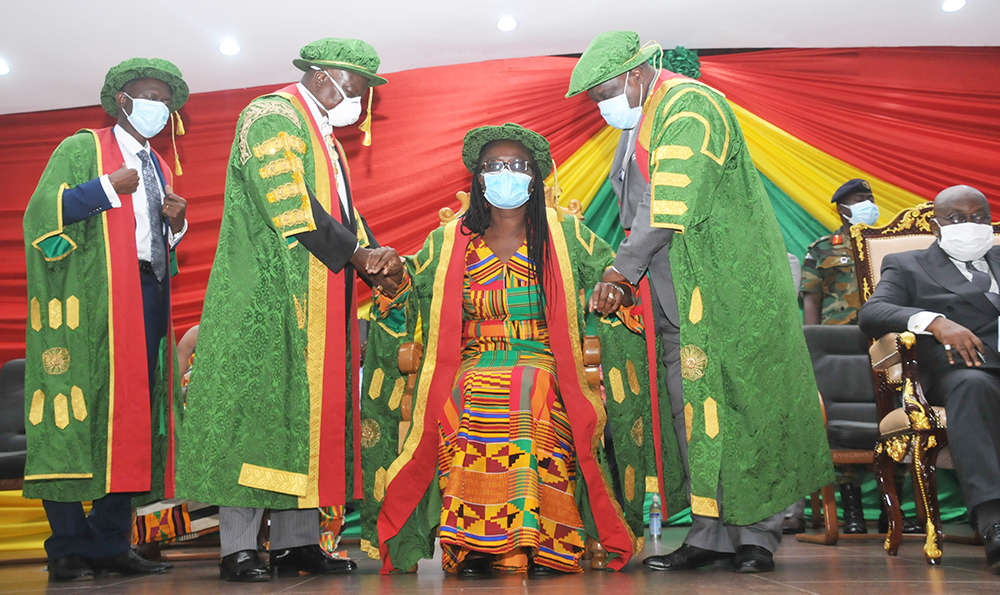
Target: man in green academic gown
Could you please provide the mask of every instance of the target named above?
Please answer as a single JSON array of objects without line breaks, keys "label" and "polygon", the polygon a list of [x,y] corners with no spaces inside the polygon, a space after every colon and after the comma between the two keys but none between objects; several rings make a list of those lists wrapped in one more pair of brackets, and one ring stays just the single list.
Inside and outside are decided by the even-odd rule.
[{"label": "man in green academic gown", "polygon": [[610,176],[620,198],[622,227],[630,231],[604,281],[638,284],[648,277],[655,323],[662,344],[669,396],[653,414],[674,422],[689,474],[693,526],[681,548],[668,555],[646,557],[644,564],[656,570],[684,570],[730,559],[738,572],[761,572],[773,569],[773,553],[780,543],[782,510],[798,498],[832,482],[832,467],[822,416],[778,224],[751,159],[736,118],[722,94],[690,78],[651,65],[663,53],[655,44],[642,47],[635,32],[613,31],[596,36],[573,70],[567,97],[587,92],[609,124],[624,131]]},{"label": "man in green academic gown", "polygon": [[[330,558],[320,548],[318,507],[341,505],[360,496],[360,425],[358,421],[358,346],[355,276],[380,286],[390,282],[366,271],[375,240],[352,204],[350,171],[342,148],[333,135],[334,128],[354,124],[361,112],[361,97],[387,81],[376,74],[380,61],[373,47],[360,40],[324,38],[305,46],[293,64],[304,72],[300,82],[254,99],[243,111],[238,121],[227,172],[225,203],[217,251],[207,290],[185,412],[185,429],[178,469],[178,494],[220,506],[221,577],[235,581],[266,581],[268,571],[258,556],[256,538],[264,508],[271,509],[270,568],[280,574],[337,574],[355,570],[353,561]],[[382,249],[379,253],[397,270],[402,267],[394,251]],[[361,128],[369,131],[371,111]]]},{"label": "man in green academic gown", "polygon": [[[93,578],[95,571],[131,574],[163,572],[170,566],[145,560],[131,550],[131,496],[147,501],[173,497],[174,404],[180,399],[170,320],[170,255],[187,229],[185,200],[172,192],[170,170],[147,142],[162,130],[171,114],[183,106],[190,92],[176,66],[166,60],[135,58],[115,66],[107,74],[101,93],[102,107],[118,121],[114,127],[80,131],[64,140],[53,154],[28,205],[23,222],[26,249],[29,314],[26,342],[26,373],[25,384],[28,451],[24,482],[24,497],[42,499],[53,535],[45,542],[50,582]],[[93,500],[92,511],[85,517],[81,502]]]}]

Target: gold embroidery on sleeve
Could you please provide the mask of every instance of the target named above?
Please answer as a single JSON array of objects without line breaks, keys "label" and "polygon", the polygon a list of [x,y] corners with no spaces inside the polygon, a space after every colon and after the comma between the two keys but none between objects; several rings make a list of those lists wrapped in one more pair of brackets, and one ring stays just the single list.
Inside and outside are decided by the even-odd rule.
[{"label": "gold embroidery on sleeve", "polygon": [[400,406],[402,397],[406,386],[406,381],[405,377],[400,377],[396,379],[393,390],[390,396],[389,403],[388,403],[390,410],[395,410]]},{"label": "gold embroidery on sleeve", "polygon": [[713,398],[709,397],[704,403],[705,423],[705,429],[706,433],[709,437],[714,439],[719,433],[719,426],[717,402]]},{"label": "gold embroidery on sleeve", "polygon": [[296,136],[289,135],[286,131],[281,131],[276,136],[264,141],[253,148],[254,155],[257,159],[261,159],[266,156],[285,151],[294,151],[300,154],[305,154],[307,150],[307,146],[304,140]]},{"label": "gold embroidery on sleeve", "polygon": [[624,494],[627,501],[632,502],[635,496],[635,469],[630,465],[628,465],[625,471],[624,484]]},{"label": "gold embroidery on sleeve", "polygon": [[685,426],[686,438],[689,443],[692,437],[693,419],[693,406],[689,403],[687,403],[684,408],[684,414]]},{"label": "gold embroidery on sleeve", "polygon": [[682,145],[665,145],[657,148],[654,152],[653,159],[658,161],[665,159],[675,159],[686,160],[693,156],[693,151],[689,147]]},{"label": "gold embroidery on sleeve", "polygon": [[703,305],[700,291],[700,287],[695,287],[692,294],[689,311],[689,319],[692,324],[698,324],[701,320],[703,316]]},{"label": "gold embroidery on sleeve", "polygon": [[240,128],[238,145],[240,150],[241,164],[245,164],[251,157],[251,152],[248,139],[250,127],[260,118],[272,114],[284,116],[293,122],[297,128],[301,128],[301,123],[297,111],[290,105],[282,101],[270,100],[252,102],[243,112],[243,120]]},{"label": "gold embroidery on sleeve", "polygon": [[41,390],[36,390],[33,394],[28,419],[30,423],[37,426],[43,419],[45,395]]},{"label": "gold embroidery on sleeve", "polygon": [[[655,186],[665,186],[679,188],[685,188],[690,185],[691,180],[686,174],[667,172],[657,172],[653,174],[652,183]],[[654,201],[654,208],[664,202],[677,202],[675,201]],[[656,213],[659,214],[673,214],[671,213]],[[684,205],[684,211],[688,210]],[[676,214],[682,214],[683,212]]]},{"label": "gold embroidery on sleeve", "polygon": [[368,395],[373,401],[381,395],[382,386],[385,376],[383,371],[381,368],[377,368],[372,375],[372,380],[369,388]]},{"label": "gold embroidery on sleeve", "polygon": [[78,421],[84,421],[87,417],[87,412],[86,405],[83,393],[79,387],[74,385],[71,390],[71,401],[74,418]]},{"label": "gold embroidery on sleeve", "polygon": [[48,316],[48,322],[51,329],[58,329],[62,324],[62,305],[60,300],[54,297],[48,304],[49,311]]},{"label": "gold embroidery on sleeve", "polygon": [[32,330],[40,331],[42,327],[40,308],[40,304],[37,297],[33,297],[30,302],[30,317]]},{"label": "gold embroidery on sleeve", "polygon": [[60,392],[53,401],[54,416],[56,426],[60,429],[65,429],[69,423],[69,413],[67,397]]},{"label": "gold embroidery on sleeve", "polygon": [[635,367],[631,361],[627,361],[626,366],[626,370],[628,379],[629,387],[633,394],[637,395],[640,393],[641,389]]},{"label": "gold embroidery on sleeve", "polygon": [[259,169],[259,175],[262,179],[266,179],[288,173],[304,173],[303,161],[290,151],[285,151],[283,158],[279,158],[269,162]]},{"label": "gold embroidery on sleeve", "polygon": [[612,368],[609,374],[609,379],[611,386],[613,399],[618,403],[622,403],[625,397],[625,394],[622,379],[621,371],[617,368]]},{"label": "gold embroidery on sleeve", "polygon": [[717,518],[719,517],[718,505],[717,501],[711,498],[700,497],[693,494],[691,496],[691,510],[692,514],[696,514],[702,516]]},{"label": "gold embroidery on sleeve", "polygon": [[310,223],[309,212],[302,209],[292,209],[272,218],[272,220],[276,227],[283,228],[287,228]]},{"label": "gold embroidery on sleeve", "polygon": [[269,203],[274,203],[297,197],[307,197],[307,190],[301,174],[293,171],[292,176],[293,181],[274,188],[265,195]]}]

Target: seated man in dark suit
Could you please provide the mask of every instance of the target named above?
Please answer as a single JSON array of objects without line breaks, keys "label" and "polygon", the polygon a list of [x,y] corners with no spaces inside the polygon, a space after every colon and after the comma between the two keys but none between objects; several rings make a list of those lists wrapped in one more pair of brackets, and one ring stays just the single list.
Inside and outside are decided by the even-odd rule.
[{"label": "seated man in dark suit", "polygon": [[955,467],[973,524],[984,537],[987,561],[994,572],[1000,571],[1000,356],[998,352],[998,336],[1000,260],[1000,247],[994,247],[989,204],[982,192],[967,186],[956,186],[943,190],[936,198],[931,228],[938,240],[927,249],[889,255],[883,261],[880,283],[860,312],[859,325],[868,336],[879,337],[889,332],[911,331],[918,335],[918,357],[922,387],[931,404],[947,407],[949,441]]}]

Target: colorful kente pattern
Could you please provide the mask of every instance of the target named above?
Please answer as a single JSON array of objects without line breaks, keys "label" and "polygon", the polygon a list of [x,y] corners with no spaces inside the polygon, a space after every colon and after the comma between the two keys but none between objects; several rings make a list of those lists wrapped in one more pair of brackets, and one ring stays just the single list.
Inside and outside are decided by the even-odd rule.
[{"label": "colorful kente pattern", "polygon": [[499,554],[494,567],[509,571],[522,571],[529,556],[538,564],[569,572],[581,572],[578,561],[584,549],[584,529],[574,498],[577,476],[569,419],[558,394],[546,323],[538,305],[525,243],[505,264],[496,257],[480,237],[469,244],[464,289],[463,363],[457,376],[453,397],[440,420],[441,441],[439,456],[443,504],[439,533],[445,570],[453,571],[468,550]]}]

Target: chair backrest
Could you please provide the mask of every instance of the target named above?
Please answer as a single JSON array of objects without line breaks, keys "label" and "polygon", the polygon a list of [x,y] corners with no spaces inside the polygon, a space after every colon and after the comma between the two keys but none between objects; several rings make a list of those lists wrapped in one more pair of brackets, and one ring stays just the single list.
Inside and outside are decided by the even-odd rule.
[{"label": "chair backrest", "polygon": [[827,417],[827,426],[832,448],[873,448],[878,434],[878,419],[868,351],[869,342],[857,325],[806,325],[803,329],[819,392],[822,397]]},{"label": "chair backrest", "polygon": [[7,434],[23,435],[25,431],[25,359],[16,359],[5,362],[0,370],[0,433]]}]

